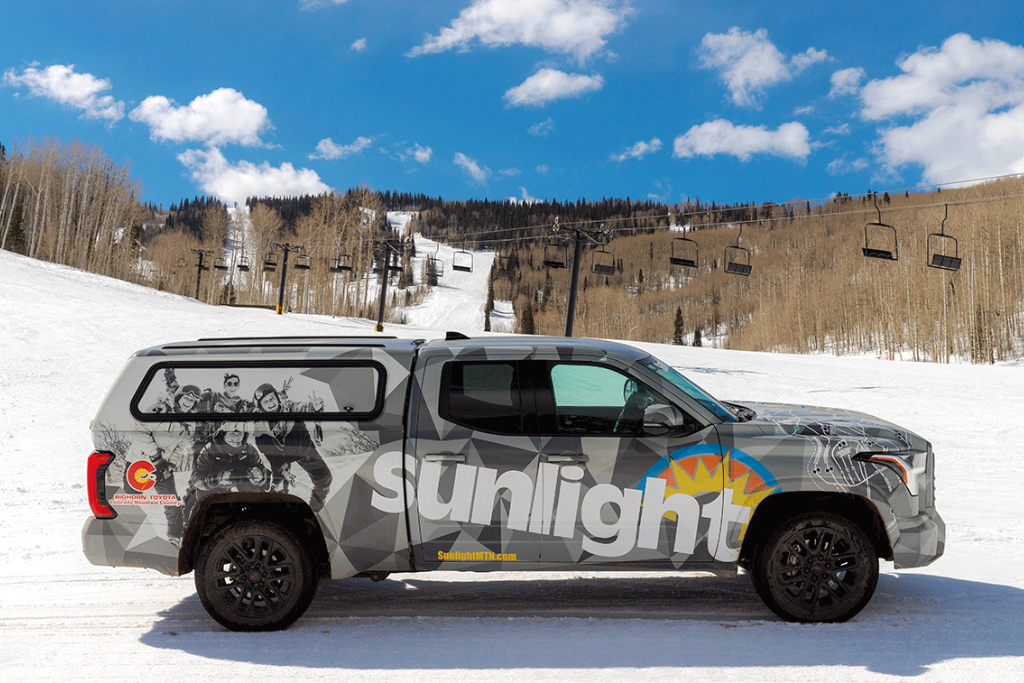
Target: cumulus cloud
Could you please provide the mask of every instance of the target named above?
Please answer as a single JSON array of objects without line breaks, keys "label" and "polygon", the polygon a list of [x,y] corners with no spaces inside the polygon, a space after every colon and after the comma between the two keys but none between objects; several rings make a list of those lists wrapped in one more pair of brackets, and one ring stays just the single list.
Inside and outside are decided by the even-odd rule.
[{"label": "cumulus cloud", "polygon": [[309,155],[309,159],[324,159],[329,160],[345,158],[350,156],[357,155],[372,144],[372,138],[361,136],[348,145],[339,145],[333,142],[331,138],[322,139],[317,145],[315,153]]},{"label": "cumulus cloud", "polygon": [[414,147],[408,150],[417,161],[422,164],[425,164],[429,162],[432,156],[433,150],[428,146],[422,146],[418,143],[414,143]]},{"label": "cumulus cloud", "polygon": [[860,87],[860,84],[866,75],[865,69],[859,67],[855,67],[837,71],[832,74],[830,81],[832,86],[828,97],[835,97],[850,94],[856,94]]},{"label": "cumulus cloud", "polygon": [[643,141],[639,141],[623,152],[619,154],[613,154],[609,157],[612,161],[621,162],[627,159],[633,158],[640,159],[649,154],[657,151],[661,149],[662,143],[660,139],[656,137],[649,142]]},{"label": "cumulus cloud", "polygon": [[789,81],[811,66],[830,59],[826,51],[809,48],[804,52],[787,59],[769,39],[766,29],[759,29],[753,33],[744,31],[737,27],[731,27],[726,34],[707,33],[703,38],[698,53],[701,67],[717,71],[728,89],[735,104],[745,107],[757,107],[759,98],[768,87]]},{"label": "cumulus cloud", "polygon": [[486,47],[503,47],[517,44],[541,48],[549,52],[573,55],[580,63],[604,49],[607,36],[624,26],[626,18],[632,11],[627,3],[619,3],[608,0],[475,0],[472,5],[462,11],[449,27],[442,29],[437,36],[426,36],[424,42],[406,54],[412,57],[443,52],[454,49],[466,50],[475,42]]},{"label": "cumulus cloud", "polygon": [[241,204],[250,196],[296,196],[322,194],[330,189],[311,169],[297,169],[287,162],[278,167],[273,167],[267,162],[257,165],[244,160],[232,165],[216,147],[205,150],[189,150],[178,155],[178,159],[189,171],[193,179],[205,193],[217,197],[229,205],[236,203]]},{"label": "cumulus cloud", "polygon": [[774,131],[769,130],[764,126],[737,126],[726,120],[720,119],[693,127],[674,141],[674,157],[687,158],[697,156],[712,156],[723,154],[734,156],[743,161],[747,161],[754,155],[765,155],[804,160],[811,152],[808,130],[801,124],[796,122],[784,124]]},{"label": "cumulus cloud", "polygon": [[197,142],[212,146],[219,146],[232,143],[248,146],[261,146],[260,133],[271,127],[266,108],[255,102],[247,99],[239,92],[230,88],[220,88],[206,95],[199,96],[186,106],[176,106],[172,100],[162,96],[149,96],[128,115],[131,120],[149,125],[152,139],[158,141],[187,142]]},{"label": "cumulus cloud", "polygon": [[588,93],[603,89],[604,81],[600,75],[589,76],[578,74],[568,74],[558,70],[547,68],[543,68],[520,85],[506,91],[504,96],[510,106],[542,106],[554,100],[581,96]]},{"label": "cumulus cloud", "polygon": [[491,174],[491,170],[485,166],[481,166],[477,161],[461,153],[456,153],[454,159],[454,163],[459,166],[477,183],[482,185],[486,185],[488,179]]},{"label": "cumulus cloud", "polygon": [[550,134],[555,128],[553,119],[549,117],[549,118],[532,126],[528,130],[529,134],[540,137],[544,137]]},{"label": "cumulus cloud", "polygon": [[365,50],[367,42],[365,38],[361,38],[351,43],[350,49],[361,52],[361,51]]},{"label": "cumulus cloud", "polygon": [[861,116],[868,121],[887,122],[895,120],[912,122],[881,129],[876,151],[891,172],[905,165],[920,165],[923,169],[923,181],[932,183],[1024,172],[1024,48],[996,40],[975,40],[965,33],[950,36],[939,48],[924,48],[896,63],[903,73],[893,77],[868,82],[861,90]]},{"label": "cumulus cloud", "polygon": [[31,96],[45,98],[73,108],[82,110],[84,118],[103,119],[111,123],[121,120],[124,116],[125,105],[111,96],[100,94],[113,87],[108,79],[101,79],[89,73],[75,73],[75,65],[71,65],[52,65],[41,70],[34,67],[25,68],[20,75],[12,69],[4,73],[2,81],[5,85],[16,87],[27,87]]}]

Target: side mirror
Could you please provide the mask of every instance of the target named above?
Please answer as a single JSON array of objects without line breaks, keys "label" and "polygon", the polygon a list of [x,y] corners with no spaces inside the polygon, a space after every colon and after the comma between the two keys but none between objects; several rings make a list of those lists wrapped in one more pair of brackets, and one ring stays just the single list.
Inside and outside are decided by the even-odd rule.
[{"label": "side mirror", "polygon": [[683,413],[676,407],[664,404],[655,404],[645,408],[643,420],[643,432],[650,436],[662,436],[681,429],[686,426],[686,419]]}]

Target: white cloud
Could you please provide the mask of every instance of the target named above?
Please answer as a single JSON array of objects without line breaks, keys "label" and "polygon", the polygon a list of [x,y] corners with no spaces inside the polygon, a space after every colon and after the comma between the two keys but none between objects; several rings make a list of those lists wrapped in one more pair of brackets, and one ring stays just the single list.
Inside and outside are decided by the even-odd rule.
[{"label": "white cloud", "polygon": [[546,164],[541,164],[536,167],[537,172],[542,175],[548,175],[550,172],[550,166]]},{"label": "white cloud", "polygon": [[905,165],[920,165],[923,169],[923,182],[934,183],[1012,173],[1024,172],[1024,48],[996,40],[975,40],[964,33],[950,36],[939,48],[924,48],[898,62],[902,75],[868,82],[861,90],[862,117],[868,121],[911,120],[907,125],[895,125],[882,129],[875,149],[890,173]]},{"label": "white cloud", "polygon": [[828,96],[833,97],[850,94],[856,94],[860,87],[860,84],[866,75],[865,69],[858,67],[854,67],[837,71],[832,74],[830,81],[832,86]]},{"label": "white cloud", "polygon": [[521,197],[510,197],[508,201],[511,203],[535,204],[540,202],[540,200],[530,195],[525,187],[520,187]]},{"label": "white cloud", "polygon": [[737,126],[726,120],[720,119],[693,127],[674,141],[674,157],[687,158],[695,156],[712,156],[720,154],[732,155],[743,161],[749,160],[752,155],[759,154],[804,160],[810,153],[809,133],[803,125],[795,122],[784,124],[774,131],[769,130],[764,126]]},{"label": "white cloud", "polygon": [[870,162],[866,159],[862,157],[851,159],[845,154],[840,157],[833,160],[827,165],[826,170],[830,175],[842,175],[844,174],[863,171],[870,167]]},{"label": "white cloud", "polygon": [[549,117],[549,118],[532,126],[528,130],[529,134],[536,136],[543,137],[549,135],[555,128],[553,119]]},{"label": "white cloud", "polygon": [[199,96],[186,106],[175,106],[174,102],[163,96],[149,96],[128,115],[131,120],[149,125],[151,130],[151,139],[178,142],[197,142],[212,146],[219,146],[232,143],[249,146],[261,146],[260,133],[271,127],[265,107],[244,97],[240,92],[230,88],[220,88],[206,95]]},{"label": "white cloud", "polygon": [[121,120],[124,116],[125,104],[109,95],[99,94],[113,87],[108,79],[101,79],[87,73],[76,73],[73,65],[52,65],[41,70],[34,67],[25,68],[19,76],[11,69],[4,73],[2,81],[5,85],[16,87],[23,86],[28,88],[31,96],[42,97],[76,109],[81,109],[86,118],[107,120],[111,123]]},{"label": "white cloud", "polygon": [[361,38],[351,43],[350,49],[360,52],[366,49],[367,42],[365,38]]},{"label": "white cloud", "polygon": [[178,159],[190,172],[192,178],[205,193],[219,198],[230,206],[235,203],[243,204],[246,199],[253,196],[299,196],[307,194],[319,195],[331,189],[319,178],[316,172],[309,169],[295,169],[289,162],[273,168],[268,162],[258,165],[243,160],[231,165],[217,148],[210,148],[206,150],[189,150],[178,155]]},{"label": "white cloud", "polygon": [[414,148],[408,150],[419,163],[425,164],[429,162],[432,156],[433,150],[427,146],[422,146],[418,143],[414,143]]},{"label": "white cloud", "polygon": [[502,177],[516,177],[521,175],[521,170],[516,167],[511,167],[513,168],[503,169],[498,171],[498,175]]},{"label": "white cloud", "polygon": [[787,60],[769,39],[765,28],[752,33],[743,31],[738,27],[733,27],[725,34],[708,33],[703,37],[698,53],[701,67],[718,71],[721,79],[726,85],[735,104],[746,107],[757,107],[759,97],[768,87],[791,80],[812,65],[830,59],[826,51],[811,48]]},{"label": "white cloud", "polygon": [[844,123],[837,126],[828,127],[823,131],[825,134],[840,135],[845,136],[851,134],[851,127],[848,123]]},{"label": "white cloud", "polygon": [[487,179],[491,174],[491,170],[486,167],[482,167],[476,160],[472,159],[461,153],[456,153],[454,159],[454,163],[462,168],[476,182],[482,185],[486,185]]},{"label": "white cloud", "polygon": [[357,155],[372,144],[372,138],[361,136],[356,138],[353,142],[347,145],[339,145],[333,142],[331,138],[322,139],[317,145],[315,153],[308,155],[310,159],[325,159],[329,160],[345,158],[350,156]]},{"label": "white cloud", "polygon": [[542,106],[554,100],[579,96],[602,89],[605,82],[600,75],[590,76],[578,74],[568,74],[558,70],[547,68],[543,68],[520,85],[506,91],[504,96],[510,106]]},{"label": "white cloud", "polygon": [[625,151],[620,154],[613,154],[609,157],[612,161],[621,162],[627,159],[633,158],[640,159],[649,154],[657,151],[661,149],[662,143],[660,139],[656,137],[649,142],[639,141]]},{"label": "white cloud", "polygon": [[332,5],[338,5],[345,4],[349,0],[300,0],[300,10],[313,10]]},{"label": "white cloud", "polygon": [[608,0],[475,0],[472,5],[462,11],[449,27],[442,29],[437,36],[426,36],[424,42],[407,53],[411,57],[456,49],[467,50],[474,41],[486,47],[510,46],[517,44],[541,48],[548,52],[574,55],[580,63],[604,49],[606,37],[624,26],[626,18],[632,11],[628,3],[619,3]]}]

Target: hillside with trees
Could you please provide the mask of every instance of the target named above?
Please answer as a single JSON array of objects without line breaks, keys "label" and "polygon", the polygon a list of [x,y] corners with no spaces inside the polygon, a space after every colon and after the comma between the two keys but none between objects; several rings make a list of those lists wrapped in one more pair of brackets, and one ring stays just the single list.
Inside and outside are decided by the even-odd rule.
[{"label": "hillside with trees", "polygon": [[[803,353],[866,354],[943,362],[958,360],[985,363],[1024,357],[1024,235],[1024,177],[1010,176],[969,185],[851,196],[842,192],[826,201],[722,205],[697,201],[675,206],[626,198],[568,202],[456,201],[403,192],[376,192],[366,188],[297,198],[251,198],[244,211],[230,210],[214,198],[194,197],[162,209],[138,202],[142,189],[126,167],[112,163],[98,148],[52,140],[0,151],[0,248],[221,304],[273,306],[278,300],[279,268],[287,254],[291,266],[285,308],[298,312],[375,318],[381,266],[387,258],[393,283],[387,320],[400,323],[403,309],[429,295],[438,273],[412,271],[418,234],[468,250],[493,250],[498,254],[488,297],[514,302],[517,331],[558,335],[565,329],[574,236],[582,239],[574,335],[643,341],[712,345],[733,349]],[[395,235],[385,216],[388,210],[416,212],[407,236]],[[956,270],[928,267],[936,252],[960,265]],[[726,273],[729,261],[749,266],[749,275]],[[865,258],[865,246],[892,258]]]}]

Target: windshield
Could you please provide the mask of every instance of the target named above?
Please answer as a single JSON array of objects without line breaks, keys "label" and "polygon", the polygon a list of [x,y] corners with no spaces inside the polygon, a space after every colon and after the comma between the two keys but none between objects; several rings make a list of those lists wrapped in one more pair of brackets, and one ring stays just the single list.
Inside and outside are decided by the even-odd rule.
[{"label": "windshield", "polygon": [[640,360],[640,364],[652,371],[698,402],[723,422],[736,422],[738,417],[721,402],[716,399],[667,364],[653,356]]}]

